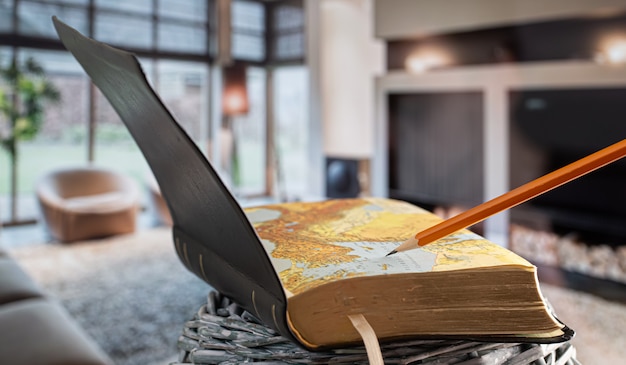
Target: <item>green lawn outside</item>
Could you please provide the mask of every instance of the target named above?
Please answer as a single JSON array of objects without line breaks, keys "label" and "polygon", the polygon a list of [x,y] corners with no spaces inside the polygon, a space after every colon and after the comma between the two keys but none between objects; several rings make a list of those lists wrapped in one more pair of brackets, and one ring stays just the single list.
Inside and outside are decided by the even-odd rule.
[{"label": "green lawn outside", "polygon": [[[65,143],[27,143],[20,143],[19,150],[20,154],[19,167],[18,193],[32,193],[37,180],[47,171],[66,166],[87,166],[87,150],[85,145]],[[120,143],[98,144],[95,151],[95,160],[94,165],[113,169],[132,177],[143,186],[149,173],[149,168],[139,149],[133,143]],[[249,190],[258,190],[264,185],[264,156],[261,152],[261,146],[248,143],[240,147],[242,175],[242,188]],[[10,194],[10,171],[9,156],[3,149],[0,153],[0,195]]]},{"label": "green lawn outside", "polygon": [[[56,144],[21,143],[19,147],[20,157],[18,166],[19,170],[18,191],[22,193],[33,192],[37,180],[47,171],[66,166],[87,166],[87,151],[85,145],[54,143]],[[148,169],[147,164],[136,146],[124,143],[118,144],[98,145],[95,152],[95,166],[108,167],[117,170],[134,178],[139,182],[144,182]],[[0,151],[0,194],[8,194],[10,190],[10,160],[6,151]]]}]

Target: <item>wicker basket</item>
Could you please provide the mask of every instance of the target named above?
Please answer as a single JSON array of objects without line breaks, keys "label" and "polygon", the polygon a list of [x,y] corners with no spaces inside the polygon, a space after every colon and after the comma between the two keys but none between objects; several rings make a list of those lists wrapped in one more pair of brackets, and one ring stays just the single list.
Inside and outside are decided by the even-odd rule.
[{"label": "wicker basket", "polygon": [[[251,362],[268,365],[289,364],[368,364],[365,347],[355,347],[322,352],[310,352],[282,337],[272,330],[264,326],[255,318],[247,312],[242,311],[238,306],[213,291],[209,293],[207,304],[202,306],[194,318],[186,323],[178,342],[179,353],[179,361],[171,365],[188,364],[237,364]],[[486,343],[463,341],[451,341],[422,340],[390,343],[380,345],[385,364],[455,364],[459,365],[494,364],[518,365],[527,364],[580,364],[575,357],[575,348],[568,342],[548,345],[504,343]]]}]

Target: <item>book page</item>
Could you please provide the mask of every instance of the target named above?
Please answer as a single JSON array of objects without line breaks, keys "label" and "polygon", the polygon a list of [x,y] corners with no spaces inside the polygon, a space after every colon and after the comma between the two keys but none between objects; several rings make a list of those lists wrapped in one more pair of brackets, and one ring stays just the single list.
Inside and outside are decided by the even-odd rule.
[{"label": "book page", "polygon": [[246,209],[246,214],[254,226],[286,290],[296,294],[325,283],[350,277],[455,270],[506,265],[519,265],[531,267],[529,263],[511,252],[467,230],[463,230],[426,246],[385,256],[391,251],[419,231],[438,223],[441,219],[422,209],[407,203],[388,199],[365,198],[361,199],[340,199],[309,203],[286,203]]}]

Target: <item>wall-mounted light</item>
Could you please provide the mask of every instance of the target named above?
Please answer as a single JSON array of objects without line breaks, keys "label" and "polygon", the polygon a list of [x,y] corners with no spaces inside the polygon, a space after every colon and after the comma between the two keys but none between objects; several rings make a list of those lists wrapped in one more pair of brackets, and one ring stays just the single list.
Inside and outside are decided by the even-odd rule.
[{"label": "wall-mounted light", "polygon": [[405,66],[408,71],[412,73],[423,73],[436,65],[436,63],[426,58],[414,55],[416,56],[409,56],[406,61]]},{"label": "wall-mounted light", "polygon": [[424,48],[414,52],[405,60],[405,67],[408,72],[413,73],[423,73],[431,69],[447,65],[451,63],[449,55],[443,50],[432,48]]},{"label": "wall-mounted light", "polygon": [[626,64],[626,37],[612,37],[602,42],[600,47],[594,58],[595,61],[602,64],[615,65],[619,65]]},{"label": "wall-mounted light", "polygon": [[223,82],[222,105],[222,113],[226,116],[234,116],[248,113],[250,107],[249,102],[247,88],[246,67],[241,64],[234,64],[223,68]]}]

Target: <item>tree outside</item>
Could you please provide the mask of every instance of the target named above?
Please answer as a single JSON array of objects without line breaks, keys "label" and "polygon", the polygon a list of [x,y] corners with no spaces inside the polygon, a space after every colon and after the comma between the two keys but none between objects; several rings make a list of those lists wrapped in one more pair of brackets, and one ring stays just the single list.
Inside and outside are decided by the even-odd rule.
[{"label": "tree outside", "polygon": [[32,57],[19,64],[15,59],[5,68],[0,68],[0,144],[10,157],[11,171],[11,221],[17,220],[17,196],[19,151],[18,147],[20,141],[32,140],[39,132],[43,123],[44,111],[45,104],[49,102],[56,102],[60,100],[60,93],[46,77],[45,71]]}]

